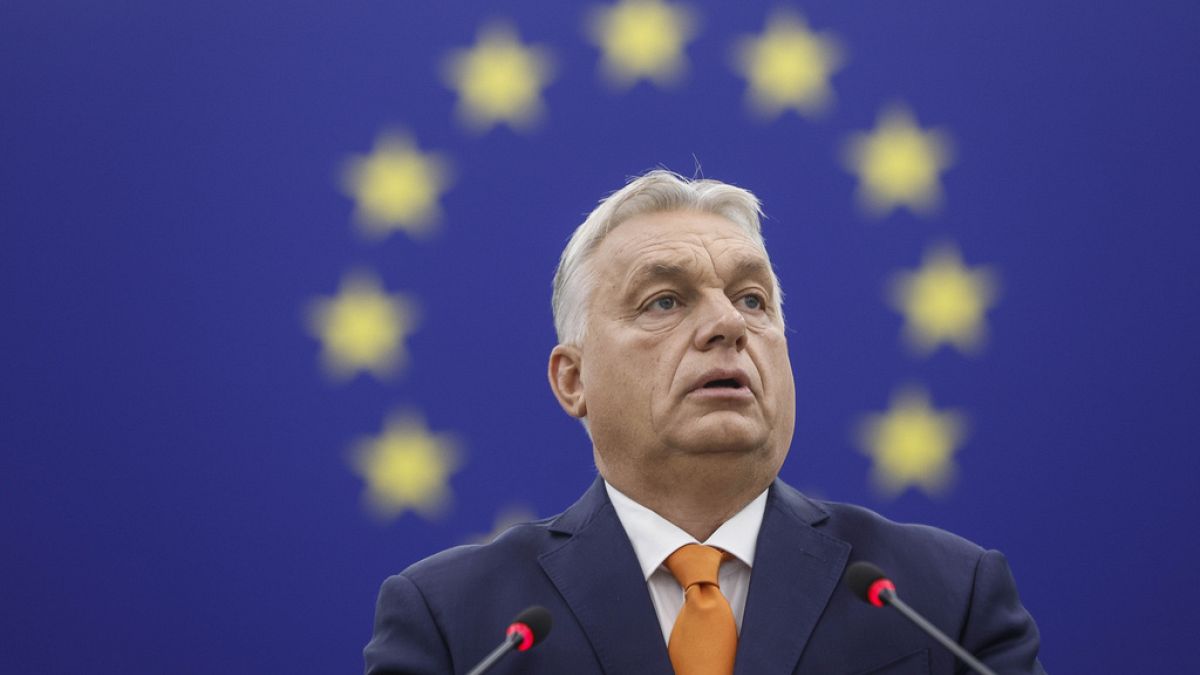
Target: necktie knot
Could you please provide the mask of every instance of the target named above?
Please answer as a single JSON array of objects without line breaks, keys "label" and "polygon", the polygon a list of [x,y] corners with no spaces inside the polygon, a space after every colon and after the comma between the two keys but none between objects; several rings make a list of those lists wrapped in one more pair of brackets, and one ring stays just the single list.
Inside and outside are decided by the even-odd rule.
[{"label": "necktie knot", "polygon": [[703,583],[719,586],[719,567],[726,555],[722,550],[709,546],[698,544],[687,544],[674,551],[663,563],[685,590],[696,584]]}]

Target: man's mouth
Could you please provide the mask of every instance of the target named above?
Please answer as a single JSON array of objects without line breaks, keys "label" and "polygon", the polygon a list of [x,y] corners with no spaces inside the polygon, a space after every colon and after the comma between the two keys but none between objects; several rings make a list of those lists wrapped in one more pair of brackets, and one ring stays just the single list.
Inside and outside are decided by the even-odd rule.
[{"label": "man's mouth", "polygon": [[705,397],[734,397],[739,398],[753,396],[749,386],[749,379],[746,373],[737,369],[714,369],[705,373],[695,381],[690,390],[690,394]]}]

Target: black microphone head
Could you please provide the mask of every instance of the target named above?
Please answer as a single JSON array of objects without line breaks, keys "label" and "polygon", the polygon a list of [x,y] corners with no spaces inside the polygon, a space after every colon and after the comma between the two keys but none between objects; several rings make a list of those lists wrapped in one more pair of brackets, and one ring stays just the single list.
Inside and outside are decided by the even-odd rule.
[{"label": "black microphone head", "polygon": [[542,606],[531,606],[519,613],[513,620],[513,626],[522,625],[528,630],[528,638],[527,643],[517,648],[522,651],[538,644],[548,635],[552,627],[552,618],[550,612]]},{"label": "black microphone head", "polygon": [[862,561],[856,561],[849,566],[845,575],[846,583],[854,594],[861,599],[874,605],[880,606],[878,599],[879,590],[876,582],[884,581],[891,585],[890,581],[880,568],[870,562]]}]

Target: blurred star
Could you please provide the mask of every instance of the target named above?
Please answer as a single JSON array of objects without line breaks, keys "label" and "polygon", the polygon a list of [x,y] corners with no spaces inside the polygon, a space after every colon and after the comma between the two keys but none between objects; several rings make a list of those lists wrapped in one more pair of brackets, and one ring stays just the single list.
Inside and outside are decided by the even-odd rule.
[{"label": "blurred star", "polygon": [[858,200],[871,215],[884,216],[900,205],[920,214],[932,213],[940,204],[943,197],[938,175],[951,164],[951,144],[947,135],[937,130],[924,131],[917,126],[912,114],[905,107],[893,106],[880,114],[876,128],[872,132],[853,134],[845,146],[844,159],[847,167],[859,176]]},{"label": "blurred star", "polygon": [[736,70],[748,80],[748,100],[753,109],[768,119],[776,117],[789,108],[809,117],[825,112],[834,97],[829,83],[832,73],[842,65],[842,52],[836,39],[829,34],[812,32],[803,17],[782,9],[771,16],[762,35],[740,39],[735,48],[734,60]]},{"label": "blurred star", "polygon": [[588,26],[590,36],[603,50],[601,69],[608,80],[616,86],[627,87],[642,79],[647,79],[661,86],[676,83],[688,67],[684,54],[684,44],[695,35],[695,21],[691,13],[681,5],[672,5],[656,0],[622,0],[615,5],[595,9]]},{"label": "blurred star", "polygon": [[378,238],[393,230],[404,230],[413,236],[429,232],[441,213],[437,201],[449,181],[448,162],[436,153],[422,154],[408,134],[386,133],[378,139],[370,155],[352,157],[346,162],[342,175],[344,190],[357,201],[354,217],[369,237]]},{"label": "blurred star", "polygon": [[551,59],[546,49],[522,44],[511,27],[502,23],[494,23],[482,28],[475,47],[451,51],[444,61],[444,75],[447,82],[459,95],[457,111],[461,119],[470,128],[483,133],[502,121],[513,128],[527,130],[535,124],[545,111],[540,93],[552,77]]},{"label": "blurred star", "polygon": [[894,497],[910,486],[919,487],[932,496],[944,491],[955,474],[952,457],[965,437],[965,421],[962,415],[954,411],[939,412],[931,407],[927,393],[918,387],[909,387],[898,392],[892,397],[889,410],[884,413],[865,416],[859,426],[859,440],[865,452],[874,459],[871,476],[875,485],[885,496]]},{"label": "blurred star", "polygon": [[986,334],[985,312],[995,303],[998,285],[992,272],[985,268],[969,268],[963,265],[959,251],[953,246],[943,244],[926,251],[920,269],[895,274],[889,284],[889,298],[892,306],[903,314],[905,319],[904,336],[913,351],[919,354],[929,354],[942,344],[951,344],[966,353],[979,352]]},{"label": "blurred star", "polygon": [[353,273],[344,278],[336,297],[316,299],[312,304],[309,313],[310,328],[322,343],[321,361],[333,379],[346,380],[361,371],[368,371],[383,380],[406,362],[404,338],[414,330],[416,321],[415,303],[402,294],[390,295],[384,293],[375,277],[364,273]]},{"label": "blurred star", "polygon": [[448,486],[448,476],[459,468],[460,462],[454,443],[447,437],[430,433],[421,419],[413,415],[393,414],[386,421],[382,434],[377,437],[363,439],[352,448],[350,461],[353,469],[366,483],[364,498],[367,507],[373,514],[384,519],[394,518],[411,509],[426,517],[438,516],[448,507],[451,496]]}]

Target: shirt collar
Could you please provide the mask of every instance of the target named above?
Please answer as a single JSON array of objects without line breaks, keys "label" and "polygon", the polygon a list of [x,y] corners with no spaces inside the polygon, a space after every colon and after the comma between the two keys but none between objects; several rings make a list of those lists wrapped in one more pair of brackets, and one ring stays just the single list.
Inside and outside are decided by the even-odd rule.
[{"label": "shirt collar", "polygon": [[766,489],[736,514],[725,522],[704,542],[699,542],[693,537],[655,512],[631,499],[605,481],[605,487],[619,519],[631,542],[645,579],[649,578],[676,549],[690,543],[701,543],[727,551],[749,567],[753,567],[758,535],[764,515],[767,493]]}]

